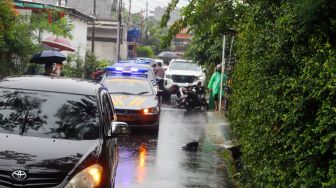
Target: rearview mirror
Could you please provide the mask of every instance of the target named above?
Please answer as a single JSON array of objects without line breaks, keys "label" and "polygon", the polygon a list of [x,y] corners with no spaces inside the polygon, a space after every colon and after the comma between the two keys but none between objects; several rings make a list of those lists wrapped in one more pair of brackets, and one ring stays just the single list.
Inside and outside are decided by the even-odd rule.
[{"label": "rearview mirror", "polygon": [[125,137],[129,136],[130,132],[130,130],[128,124],[124,122],[112,122],[112,127],[108,134],[108,136],[113,138],[120,137]]}]

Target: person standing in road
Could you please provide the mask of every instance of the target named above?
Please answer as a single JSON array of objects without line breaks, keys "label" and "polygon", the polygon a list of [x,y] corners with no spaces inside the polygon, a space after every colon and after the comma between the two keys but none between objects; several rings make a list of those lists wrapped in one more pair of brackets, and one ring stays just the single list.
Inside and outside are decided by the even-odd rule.
[{"label": "person standing in road", "polygon": [[164,78],[165,71],[163,67],[162,68],[162,63],[160,62],[159,61],[156,68],[155,66],[154,72],[156,77],[163,78]]},{"label": "person standing in road", "polygon": [[223,98],[227,79],[227,76],[224,72],[223,79],[223,85],[222,96],[218,96],[220,95],[221,75],[221,71],[222,67],[220,63],[216,66],[216,70],[211,77],[210,82],[209,80],[208,88],[210,92],[211,97],[213,98],[215,105],[215,109],[213,110],[218,111],[219,109],[219,97],[222,97],[222,108],[224,105],[224,98]]}]

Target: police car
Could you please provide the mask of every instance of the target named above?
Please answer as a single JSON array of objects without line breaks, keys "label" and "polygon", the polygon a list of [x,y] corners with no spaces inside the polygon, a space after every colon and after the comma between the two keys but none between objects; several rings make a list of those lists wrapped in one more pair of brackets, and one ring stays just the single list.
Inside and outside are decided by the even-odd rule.
[{"label": "police car", "polygon": [[[122,68],[120,67],[132,67],[134,69],[138,69],[142,71],[142,75],[143,74],[147,75],[148,78],[151,82],[155,90],[157,87],[157,82],[153,68],[149,65],[145,63],[142,63],[138,61],[134,60],[121,60],[123,61],[119,61],[114,65],[120,69]],[[134,72],[133,75],[135,74]]]},{"label": "police car", "polygon": [[128,63],[124,64],[117,64],[113,66],[105,67],[106,74],[102,81],[103,84],[107,87],[112,98],[117,116],[118,121],[123,121],[127,123],[131,127],[145,127],[149,128],[153,130],[158,130],[159,126],[160,107],[156,91],[147,75],[148,70],[143,68],[138,67]]},{"label": "police car", "polygon": [[142,64],[146,64],[151,66],[152,68],[155,64],[156,67],[157,64],[155,60],[151,58],[141,57],[139,57],[135,59],[135,63]]}]

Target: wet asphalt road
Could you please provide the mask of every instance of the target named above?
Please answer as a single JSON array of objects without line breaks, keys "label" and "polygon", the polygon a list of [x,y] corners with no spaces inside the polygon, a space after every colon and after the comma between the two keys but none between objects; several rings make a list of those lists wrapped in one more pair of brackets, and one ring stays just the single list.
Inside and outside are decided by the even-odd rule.
[{"label": "wet asphalt road", "polygon": [[119,140],[120,151],[119,156],[119,162],[116,179],[116,188],[182,188],[187,187],[222,188],[226,187],[225,172],[223,169],[223,163],[222,159],[218,157],[217,151],[212,149],[205,143],[200,145],[198,153],[183,151],[182,148],[185,144],[194,141],[202,141],[204,137],[207,120],[207,113],[199,111],[197,112],[188,112],[183,109],[174,109],[168,106],[163,106],[161,110],[160,125],[160,129],[158,134],[143,132],[134,133],[126,140]]}]

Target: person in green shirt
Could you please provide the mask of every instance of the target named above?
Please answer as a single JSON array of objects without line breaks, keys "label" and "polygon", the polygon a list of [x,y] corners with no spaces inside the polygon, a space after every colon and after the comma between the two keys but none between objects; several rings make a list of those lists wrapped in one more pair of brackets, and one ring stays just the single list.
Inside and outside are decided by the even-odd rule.
[{"label": "person in green shirt", "polygon": [[[216,66],[216,70],[211,77],[210,82],[209,80],[208,88],[210,91],[210,98],[213,98],[215,105],[215,109],[213,110],[217,111],[219,107],[219,97],[220,93],[221,75],[221,65],[219,64]],[[224,103],[223,97],[224,95],[224,91],[226,84],[227,80],[227,76],[224,72],[223,79],[223,84],[222,99],[222,108]]]}]

